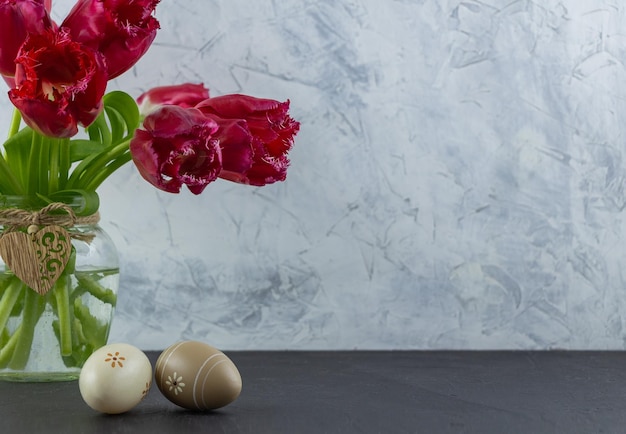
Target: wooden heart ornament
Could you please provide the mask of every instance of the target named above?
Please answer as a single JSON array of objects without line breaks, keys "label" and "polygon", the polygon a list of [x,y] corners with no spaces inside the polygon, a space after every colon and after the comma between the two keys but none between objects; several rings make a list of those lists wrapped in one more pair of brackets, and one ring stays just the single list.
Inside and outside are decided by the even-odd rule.
[{"label": "wooden heart ornament", "polygon": [[40,294],[45,295],[54,285],[67,265],[71,252],[71,237],[62,226],[52,225],[41,228],[30,226],[27,233],[17,231],[6,233],[0,238],[0,255],[6,264],[20,280]]}]

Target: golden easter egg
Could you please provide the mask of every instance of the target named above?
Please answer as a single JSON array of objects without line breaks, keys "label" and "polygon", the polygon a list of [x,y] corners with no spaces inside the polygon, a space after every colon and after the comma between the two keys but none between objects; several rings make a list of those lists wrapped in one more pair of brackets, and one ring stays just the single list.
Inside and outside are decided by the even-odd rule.
[{"label": "golden easter egg", "polygon": [[241,376],[236,366],[227,356],[217,349],[207,344],[196,341],[185,341],[174,344],[163,351],[156,362],[155,373],[155,381],[159,389],[168,400],[184,408],[195,410],[209,410],[219,408],[230,404],[239,396],[242,386]]}]

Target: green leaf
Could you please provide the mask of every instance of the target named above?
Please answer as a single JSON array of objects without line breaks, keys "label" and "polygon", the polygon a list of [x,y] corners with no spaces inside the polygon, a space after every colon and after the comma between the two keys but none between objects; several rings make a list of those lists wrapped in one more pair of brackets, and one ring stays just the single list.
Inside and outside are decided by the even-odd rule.
[{"label": "green leaf", "polygon": [[32,142],[33,130],[28,127],[25,127],[7,140],[4,144],[6,155],[6,161],[8,165],[12,170],[15,176],[24,187],[27,183],[28,175],[28,163]]},{"label": "green leaf", "polygon": [[79,189],[74,189],[72,190],[66,190],[58,191],[47,196],[37,195],[39,198],[47,203],[60,202],[69,205],[73,210],[77,216],[84,216],[91,215],[98,211],[100,202],[98,194],[94,191],[90,191]]},{"label": "green leaf", "polygon": [[126,132],[124,119],[121,116],[116,110],[110,107],[105,105],[104,109],[110,126],[112,138],[112,143],[118,143],[124,136]]},{"label": "green leaf", "polygon": [[84,189],[91,190],[95,189],[109,176],[117,169],[130,160],[128,153],[129,143],[135,131],[139,124],[140,116],[136,101],[123,91],[114,91],[104,95],[104,110],[97,120],[88,129],[90,140],[76,143],[91,147],[85,142],[98,142],[101,138],[103,146],[100,150],[85,156],[74,169],[66,185],[71,189]]},{"label": "green leaf", "polygon": [[112,139],[114,144],[118,143],[128,136],[132,135],[139,124],[140,117],[139,110],[135,101],[131,96],[124,92],[120,91],[112,91],[105,95],[103,99],[105,110],[111,127]]},{"label": "green leaf", "polygon": [[100,142],[106,147],[110,146],[112,139],[111,132],[105,118],[104,110],[88,128],[87,126],[87,131],[89,136],[92,141]]},{"label": "green leaf", "polygon": [[53,139],[47,137],[41,136],[39,143],[39,147],[38,152],[34,153],[38,163],[36,164],[38,176],[37,177],[37,184],[34,186],[37,191],[44,194],[48,194],[49,190],[49,178],[51,142]]},{"label": "green leaf", "polygon": [[70,161],[74,162],[82,160],[93,154],[101,152],[105,147],[103,143],[98,141],[93,140],[81,139],[74,139],[70,141]]},{"label": "green leaf", "polygon": [[[28,195],[35,195],[37,192],[46,193],[39,190],[40,184],[39,180],[43,177],[43,171],[47,169],[41,167],[40,160],[40,154],[42,147],[45,147],[44,143],[46,139],[43,135],[33,132],[29,156],[26,170],[28,175],[27,184],[26,182]],[[47,178],[47,172],[46,174],[46,180]]]},{"label": "green leaf", "polygon": [[71,174],[67,183],[67,186],[71,188],[75,188],[80,186],[81,179],[87,169],[92,163],[95,160],[103,153],[101,151],[100,153],[92,154],[84,158],[74,169]]}]

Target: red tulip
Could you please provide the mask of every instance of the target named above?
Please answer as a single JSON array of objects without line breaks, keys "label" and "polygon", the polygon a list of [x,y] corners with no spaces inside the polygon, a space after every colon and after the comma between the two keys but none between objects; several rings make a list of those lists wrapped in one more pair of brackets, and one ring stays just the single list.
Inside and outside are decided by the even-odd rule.
[{"label": "red tulip", "polygon": [[209,97],[209,90],[205,88],[203,84],[198,84],[186,83],[179,85],[174,85],[157,87],[153,88],[139,96],[137,102],[140,106],[140,111],[146,115],[159,106],[167,104],[176,105],[185,108],[192,107]]},{"label": "red tulip", "polygon": [[14,88],[15,86],[15,82],[14,77],[2,76],[2,77],[5,82],[9,87],[10,88]]},{"label": "red tulip", "polygon": [[77,124],[87,126],[95,120],[102,108],[102,98],[106,89],[107,79],[104,62],[102,55],[71,40],[66,32],[61,31],[57,32],[51,30],[42,34],[28,36],[16,58],[15,88],[9,91],[9,96],[14,105],[20,110],[26,123],[37,131],[45,135],[57,137],[70,137],[77,133]]},{"label": "red tulip", "polygon": [[35,1],[37,3],[44,5],[47,11],[50,12],[51,10],[52,4],[52,0],[32,0]]},{"label": "red tulip", "polygon": [[43,0],[0,0],[0,75],[12,78],[15,74],[15,59],[20,48],[24,42],[28,34],[40,34],[52,27],[52,22],[44,5]]},{"label": "red tulip", "polygon": [[218,128],[216,123],[194,108],[184,108],[172,105],[164,105],[153,112],[144,119],[143,128],[136,130],[135,135],[130,144],[130,151],[134,162],[143,178],[156,187],[167,192],[178,193],[184,183],[193,194],[200,194],[208,184],[216,179],[221,169],[222,156],[219,144],[214,135]]},{"label": "red tulip", "polygon": [[73,39],[101,52],[105,56],[109,79],[113,79],[129,69],[143,56],[155,38],[159,23],[152,15],[159,0],[79,0],[60,26],[68,28]]},{"label": "red tulip", "polygon": [[293,140],[299,129],[299,123],[288,115],[289,101],[281,102],[242,95],[226,95],[205,100],[195,107],[215,120],[221,128],[217,133],[222,148],[223,160],[223,169],[219,176],[224,179],[240,183],[261,186],[285,179],[289,161],[286,155],[293,145]]}]

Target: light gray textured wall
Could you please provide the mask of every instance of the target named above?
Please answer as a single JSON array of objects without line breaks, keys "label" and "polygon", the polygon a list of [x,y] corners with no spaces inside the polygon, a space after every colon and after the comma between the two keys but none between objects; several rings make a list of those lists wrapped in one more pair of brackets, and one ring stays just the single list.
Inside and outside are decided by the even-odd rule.
[{"label": "light gray textured wall", "polygon": [[[618,0],[388,0],[283,0],[163,0],[157,12],[163,28],[150,52],[135,69],[110,85],[137,94],[155,85],[203,81],[215,95],[238,92],[292,101],[292,114],[302,122],[287,182],[259,189],[217,181],[200,196],[161,194],[141,180],[132,166],[120,171],[102,191],[103,225],[117,242],[123,261],[122,292],[111,339],[157,349],[183,338],[202,339],[224,349],[453,348],[624,349],[625,302],[624,264],[626,164],[623,153],[626,118],[626,7]],[[54,2],[59,11],[68,10],[71,0]]]}]

